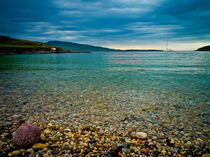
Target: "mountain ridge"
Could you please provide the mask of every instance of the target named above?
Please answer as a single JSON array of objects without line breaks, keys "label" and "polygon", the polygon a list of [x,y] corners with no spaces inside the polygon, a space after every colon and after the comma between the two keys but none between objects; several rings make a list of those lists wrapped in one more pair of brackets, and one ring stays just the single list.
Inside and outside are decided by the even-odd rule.
[{"label": "mountain ridge", "polygon": [[108,48],[100,46],[94,46],[86,44],[75,43],[73,42],[60,41],[54,40],[56,41],[48,41],[47,44],[53,46],[58,46],[65,50],[77,51],[84,52],[82,51],[87,52],[85,51],[92,52],[102,52],[119,51],[161,51],[163,50],[149,49],[130,49],[124,50]]}]

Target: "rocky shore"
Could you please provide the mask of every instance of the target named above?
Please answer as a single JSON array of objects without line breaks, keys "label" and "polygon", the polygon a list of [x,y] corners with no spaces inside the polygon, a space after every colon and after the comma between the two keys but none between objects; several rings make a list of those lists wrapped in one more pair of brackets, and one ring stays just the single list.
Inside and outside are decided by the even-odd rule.
[{"label": "rocky shore", "polygon": [[[77,156],[105,156],[109,157],[122,156],[183,156],[192,157],[196,156],[205,157],[209,157],[209,129],[204,112],[201,116],[195,113],[201,113],[199,106],[203,104],[183,106],[182,107],[175,103],[170,105],[166,103],[159,104],[145,103],[152,99],[151,95],[152,93],[150,90],[150,97],[143,102],[142,99],[137,100],[136,97],[141,98],[135,93],[108,93],[104,94],[89,89],[89,92],[82,92],[75,93],[71,96],[63,94],[59,95],[55,92],[56,96],[50,95],[46,92],[31,95],[30,97],[25,97],[24,94],[17,94],[10,97],[5,97],[1,96],[0,139],[0,156],[26,156],[35,157],[42,156],[46,157],[51,156],[62,156],[66,157]],[[13,144],[12,139],[13,133],[24,123],[37,125],[41,131],[41,139],[32,145],[27,147],[18,147]],[[183,101],[182,98],[188,97],[185,95],[178,95],[175,93],[171,98],[177,101]],[[95,95],[95,97],[90,97],[87,95]],[[12,105],[11,100],[16,103]],[[121,98],[127,98],[126,101]],[[27,100],[32,102],[28,104]],[[114,101],[115,105],[111,105]],[[39,96],[42,95],[44,99]]]},{"label": "rocky shore", "polygon": [[45,122],[40,122],[33,120],[28,122],[35,124],[41,129],[41,140],[34,144],[28,147],[19,148],[14,145],[11,140],[12,133],[25,121],[22,120],[14,122],[9,122],[1,125],[0,148],[0,156],[42,156],[46,157],[51,156],[62,156],[66,157],[75,156],[106,156],[110,157],[119,156],[186,156],[190,157],[195,156],[209,157],[209,146],[208,141],[199,138],[192,140],[193,133],[189,133],[182,139],[177,139],[163,136],[165,134],[157,134],[157,136],[148,136],[147,133],[140,132],[142,129],[136,129],[128,128],[127,130],[123,130],[115,128],[104,128],[100,126],[84,124],[73,127],[68,126],[60,126],[53,121]]}]

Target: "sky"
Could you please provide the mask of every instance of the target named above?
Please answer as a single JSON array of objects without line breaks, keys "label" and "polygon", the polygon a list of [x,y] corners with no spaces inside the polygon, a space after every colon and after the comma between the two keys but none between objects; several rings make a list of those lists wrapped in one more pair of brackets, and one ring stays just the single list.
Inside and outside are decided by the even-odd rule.
[{"label": "sky", "polygon": [[67,41],[93,45],[123,49],[166,49],[166,41],[168,41],[169,48],[175,50],[193,50],[206,45],[210,45],[210,0],[0,0],[0,35],[4,35],[16,38],[46,42],[50,40],[54,40]]}]

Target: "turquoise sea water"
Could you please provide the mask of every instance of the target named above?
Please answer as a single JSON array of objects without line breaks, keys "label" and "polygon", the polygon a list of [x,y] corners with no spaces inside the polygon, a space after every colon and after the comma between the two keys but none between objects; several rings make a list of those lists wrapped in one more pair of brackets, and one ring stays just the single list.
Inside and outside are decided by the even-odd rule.
[{"label": "turquoise sea water", "polygon": [[[68,121],[67,117],[85,110],[95,111],[95,116],[93,120],[98,118],[99,114],[108,118],[112,119],[113,113],[130,117],[133,113],[135,117],[145,119],[145,124],[157,125],[163,122],[163,119],[170,120],[169,125],[175,127],[180,122],[187,126],[184,130],[190,129],[197,132],[200,127],[200,131],[205,137],[205,132],[209,131],[208,128],[210,121],[209,117],[210,111],[209,104],[210,106],[210,52],[172,52],[168,53],[162,52],[111,52],[107,53],[67,54],[9,55],[0,56],[0,92],[1,120],[11,120],[12,115],[17,114],[21,114],[27,117],[37,118],[36,116],[45,115],[49,119],[57,114],[57,112],[67,112],[59,117],[64,121]],[[90,108],[98,104],[106,106],[111,106],[112,110],[107,109],[98,111],[96,108]],[[83,118],[83,123],[89,118]],[[74,108],[67,108],[73,104]],[[160,118],[153,118],[158,115]],[[173,122],[174,118],[178,119]]]}]

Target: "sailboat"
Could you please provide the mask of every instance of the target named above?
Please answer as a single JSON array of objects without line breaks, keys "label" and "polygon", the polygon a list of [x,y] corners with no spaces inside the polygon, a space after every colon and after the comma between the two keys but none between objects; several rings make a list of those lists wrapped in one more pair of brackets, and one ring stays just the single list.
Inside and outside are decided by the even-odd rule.
[{"label": "sailboat", "polygon": [[173,50],[168,48],[168,38],[166,41],[166,49],[163,51],[168,52],[173,52]]}]

